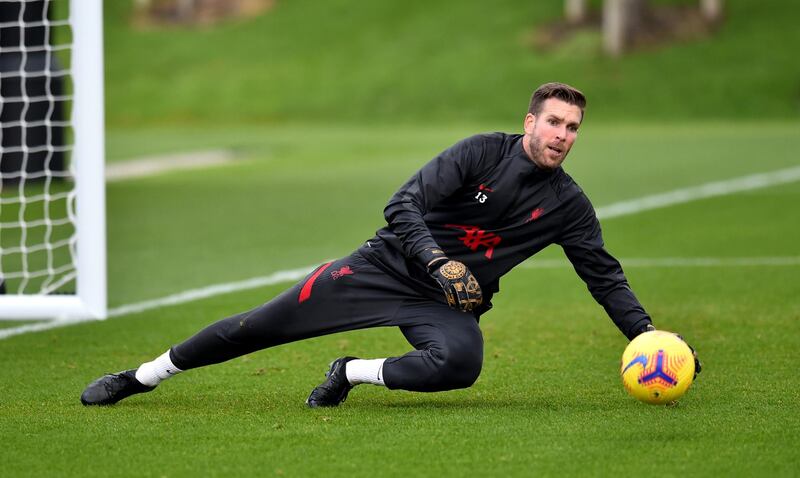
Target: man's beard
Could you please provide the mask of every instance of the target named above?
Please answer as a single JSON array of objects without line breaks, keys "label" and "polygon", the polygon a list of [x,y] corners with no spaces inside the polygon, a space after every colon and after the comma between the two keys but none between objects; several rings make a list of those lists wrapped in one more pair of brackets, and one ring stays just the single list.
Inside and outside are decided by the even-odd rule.
[{"label": "man's beard", "polygon": [[562,159],[558,163],[554,165],[545,158],[546,147],[543,143],[541,139],[535,136],[531,136],[528,144],[532,157],[531,159],[537,167],[549,171],[557,169],[566,157],[568,151],[565,151]]}]

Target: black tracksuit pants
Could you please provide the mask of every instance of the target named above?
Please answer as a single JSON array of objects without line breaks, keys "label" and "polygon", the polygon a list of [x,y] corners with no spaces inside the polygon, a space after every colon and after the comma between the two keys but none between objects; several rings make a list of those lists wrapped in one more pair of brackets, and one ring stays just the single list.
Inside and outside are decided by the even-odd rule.
[{"label": "black tracksuit pants", "polygon": [[430,392],[469,387],[475,382],[481,370],[483,355],[482,335],[474,316],[451,309],[446,305],[424,296],[386,274],[356,252],[349,256],[321,266],[296,285],[260,307],[216,322],[182,343],[171,348],[171,359],[178,368],[185,370],[221,362],[262,349],[303,339],[351,330],[382,326],[398,326],[415,350],[399,357],[387,358],[383,368],[384,381],[388,388]]}]

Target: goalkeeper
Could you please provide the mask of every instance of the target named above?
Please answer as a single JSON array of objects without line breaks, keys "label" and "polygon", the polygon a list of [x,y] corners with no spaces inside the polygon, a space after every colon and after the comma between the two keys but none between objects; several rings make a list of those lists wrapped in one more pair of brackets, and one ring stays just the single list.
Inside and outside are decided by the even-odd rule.
[{"label": "goalkeeper", "polygon": [[586,103],[583,93],[567,85],[549,82],[534,91],[524,122],[524,134],[482,134],[465,139],[440,154],[409,179],[390,200],[384,212],[388,224],[351,255],[323,265],[276,298],[252,310],[218,321],[139,368],[101,377],[87,387],[80,398],[84,405],[109,405],[131,395],[153,390],[160,382],[180,372],[217,363],[269,347],[323,335],[378,326],[398,326],[415,350],[401,356],[366,360],[345,356],[332,361],[326,380],[312,391],[306,402],[311,407],[339,405],[356,384],[371,383],[394,389],[429,392],[470,387],[479,376],[483,360],[483,338],[477,321],[491,306],[491,296],[499,290],[499,277],[552,243],[560,245],[595,299],[605,308],[613,323],[630,339],[653,327],[650,318],[632,292],[618,262],[604,248],[600,226],[588,198],[561,166],[575,141]]}]

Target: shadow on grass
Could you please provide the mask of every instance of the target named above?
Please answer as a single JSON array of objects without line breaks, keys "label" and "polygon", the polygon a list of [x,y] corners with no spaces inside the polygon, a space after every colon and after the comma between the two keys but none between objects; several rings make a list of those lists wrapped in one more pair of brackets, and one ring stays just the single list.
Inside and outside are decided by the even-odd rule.
[{"label": "shadow on grass", "polygon": [[569,398],[555,393],[544,395],[538,393],[534,395],[502,396],[476,398],[472,397],[462,399],[454,398],[438,398],[424,393],[407,398],[385,397],[377,398],[369,397],[364,399],[354,398],[345,403],[342,407],[370,410],[451,410],[500,411],[529,412],[533,410],[546,411],[570,411],[574,412],[591,411],[613,411],[627,409],[631,404],[627,397],[574,396]]}]

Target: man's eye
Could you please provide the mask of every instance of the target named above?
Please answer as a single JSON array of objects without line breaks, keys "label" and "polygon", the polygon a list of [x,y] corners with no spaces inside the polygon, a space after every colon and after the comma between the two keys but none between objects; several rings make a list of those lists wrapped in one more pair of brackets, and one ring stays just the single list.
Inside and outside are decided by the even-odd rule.
[{"label": "man's eye", "polygon": [[570,126],[569,128],[568,126],[568,130],[573,133],[577,133],[578,129],[578,128],[574,126]]},{"label": "man's eye", "polygon": [[554,126],[558,123],[557,122],[555,119],[552,119],[548,120],[548,123],[553,126]]}]

